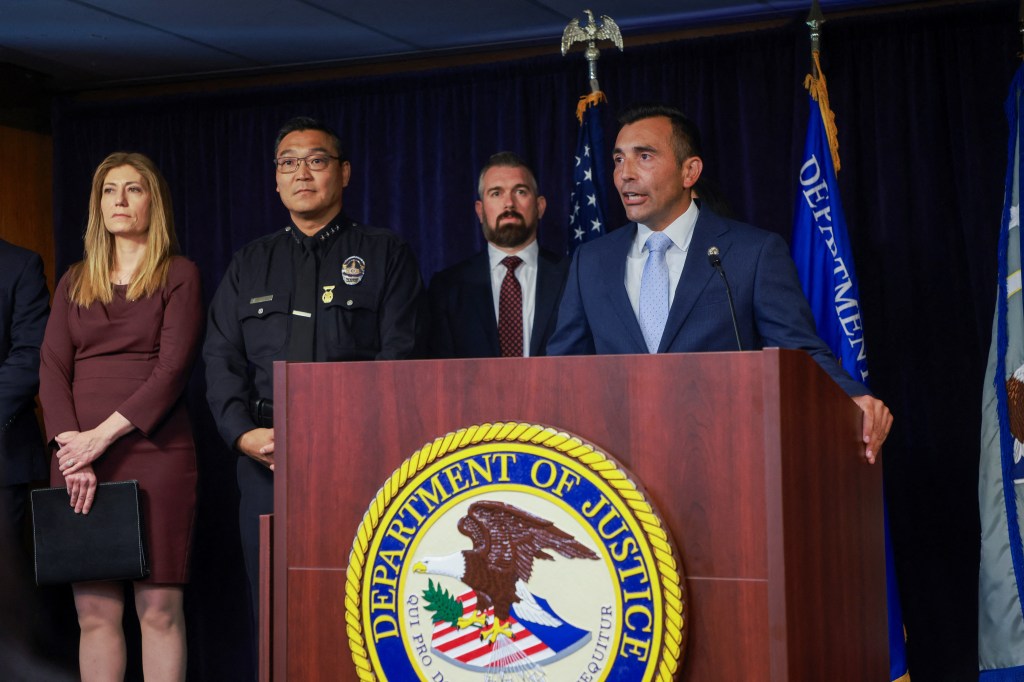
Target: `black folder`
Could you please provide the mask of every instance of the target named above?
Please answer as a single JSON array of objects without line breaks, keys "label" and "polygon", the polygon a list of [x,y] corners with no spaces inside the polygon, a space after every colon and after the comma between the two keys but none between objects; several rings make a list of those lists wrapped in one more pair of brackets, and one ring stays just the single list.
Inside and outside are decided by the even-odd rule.
[{"label": "black folder", "polygon": [[141,579],[149,575],[143,535],[143,528],[138,480],[100,483],[89,514],[76,514],[70,503],[66,487],[39,489],[31,492],[36,583],[44,585],[105,580]]}]

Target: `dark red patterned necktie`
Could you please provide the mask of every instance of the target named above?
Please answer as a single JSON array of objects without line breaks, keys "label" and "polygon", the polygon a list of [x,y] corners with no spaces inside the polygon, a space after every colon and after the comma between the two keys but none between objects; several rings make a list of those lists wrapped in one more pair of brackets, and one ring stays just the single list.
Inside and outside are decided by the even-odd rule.
[{"label": "dark red patterned necktie", "polygon": [[515,275],[515,269],[522,263],[522,259],[516,256],[507,256],[501,261],[507,270],[501,286],[499,300],[499,316],[498,325],[500,349],[502,357],[523,357],[523,327],[522,304],[522,290],[520,284]]}]

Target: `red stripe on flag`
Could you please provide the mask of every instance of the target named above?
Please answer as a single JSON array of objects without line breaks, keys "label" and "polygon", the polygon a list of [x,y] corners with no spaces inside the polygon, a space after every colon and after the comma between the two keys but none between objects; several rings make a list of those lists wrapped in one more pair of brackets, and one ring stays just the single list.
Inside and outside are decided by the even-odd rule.
[{"label": "red stripe on flag", "polygon": [[443,643],[438,643],[435,637],[432,643],[436,649],[446,653],[451,650],[469,643],[476,639],[479,639],[479,629],[475,628],[470,628],[464,633]]}]

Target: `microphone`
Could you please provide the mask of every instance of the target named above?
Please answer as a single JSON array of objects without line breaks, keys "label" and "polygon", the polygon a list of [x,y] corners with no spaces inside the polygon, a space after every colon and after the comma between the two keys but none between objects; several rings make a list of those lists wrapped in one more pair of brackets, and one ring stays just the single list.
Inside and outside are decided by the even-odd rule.
[{"label": "microphone", "polygon": [[719,249],[715,246],[711,246],[707,252],[708,262],[720,275],[724,283],[727,295],[729,307],[735,335],[738,350],[743,350],[739,332],[733,300],[730,287],[721,260]]}]

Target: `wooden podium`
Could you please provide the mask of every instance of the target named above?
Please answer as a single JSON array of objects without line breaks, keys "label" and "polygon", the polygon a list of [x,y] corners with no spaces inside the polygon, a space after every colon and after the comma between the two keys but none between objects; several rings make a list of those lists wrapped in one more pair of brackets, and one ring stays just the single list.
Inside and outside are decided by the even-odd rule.
[{"label": "wooden podium", "polygon": [[861,412],[805,353],[771,349],[759,352],[662,355],[275,365],[276,476],[273,548],[273,680],[356,680],[345,627],[344,584],[349,549],[361,518],[380,485],[418,448],[447,432],[477,424],[502,421],[530,422],[568,431],[618,459],[644,487],[665,520],[681,554],[688,592],[688,642],[680,680],[888,680],[881,469],[859,460]]}]

